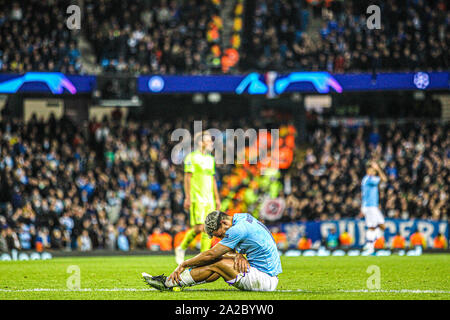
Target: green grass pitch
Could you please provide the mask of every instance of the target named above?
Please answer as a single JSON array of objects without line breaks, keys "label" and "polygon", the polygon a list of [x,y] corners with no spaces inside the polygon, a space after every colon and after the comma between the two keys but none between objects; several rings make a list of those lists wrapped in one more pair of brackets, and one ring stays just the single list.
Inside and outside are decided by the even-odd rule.
[{"label": "green grass pitch", "polygon": [[[180,292],[162,292],[151,290],[141,279],[140,274],[144,271],[153,275],[164,273],[168,275],[176,266],[173,256],[143,256],[61,258],[43,261],[0,261],[0,300],[15,299],[150,299],[164,300],[169,299],[191,300],[202,299],[224,300],[247,299],[365,299],[450,299],[450,254],[430,254],[416,257],[399,256],[379,257],[281,257],[283,272],[279,277],[279,284],[276,292],[242,292],[230,286],[221,279],[213,283],[187,288]],[[67,281],[71,274],[67,272],[70,265],[78,265],[80,272],[81,290],[68,290]],[[372,275],[366,272],[371,264],[380,267],[380,290],[367,288],[367,280]]]}]

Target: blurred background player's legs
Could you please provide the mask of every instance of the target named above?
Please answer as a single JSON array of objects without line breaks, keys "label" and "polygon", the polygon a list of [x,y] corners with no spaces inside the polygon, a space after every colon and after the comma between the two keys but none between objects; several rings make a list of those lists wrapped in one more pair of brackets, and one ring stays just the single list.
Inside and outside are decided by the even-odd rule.
[{"label": "blurred background player's legs", "polygon": [[375,241],[379,238],[384,236],[385,225],[384,224],[384,218],[380,210],[376,207],[371,207],[367,208],[363,208],[362,211],[365,216],[367,229],[366,234],[366,243],[363,250],[366,250],[366,254],[370,254],[374,253],[375,249],[374,247]]},{"label": "blurred background player's legs", "polygon": [[363,249],[366,253],[367,254],[372,254],[374,251],[374,246],[377,236],[377,221],[375,212],[375,207],[363,207],[361,210],[365,218],[365,223],[367,228],[366,233],[366,241],[365,245]]},{"label": "blurred background player's legs", "polygon": [[385,227],[384,222],[383,224],[379,224],[377,228],[376,229],[376,241],[379,238],[384,237],[384,233]]},{"label": "blurred background player's legs", "polygon": [[364,251],[365,249],[369,255],[370,254],[374,252],[374,244],[376,239],[377,231],[376,233],[376,228],[372,227],[371,227],[367,229],[366,234],[366,243],[364,247]]},{"label": "blurred background player's legs", "polygon": [[201,238],[200,247],[200,251],[202,252],[210,249],[211,245],[211,240],[208,235],[204,231],[204,221],[206,216],[209,212],[214,211],[214,204],[202,205],[194,204],[191,205],[190,212],[190,218],[191,228],[186,234],[184,238],[179,247],[175,248],[175,254],[176,262],[179,264],[184,261],[185,252],[191,243],[199,233],[202,233]]}]

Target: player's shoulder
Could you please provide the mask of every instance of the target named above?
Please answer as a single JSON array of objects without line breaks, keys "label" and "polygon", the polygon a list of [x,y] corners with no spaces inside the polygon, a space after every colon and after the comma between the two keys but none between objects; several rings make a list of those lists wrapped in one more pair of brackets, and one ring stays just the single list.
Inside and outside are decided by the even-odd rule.
[{"label": "player's shoulder", "polygon": [[247,235],[247,230],[245,226],[244,225],[240,223],[235,223],[237,224],[233,224],[225,233],[224,239],[235,239],[245,237],[246,233]]},{"label": "player's shoulder", "polygon": [[250,214],[248,213],[238,213],[233,216],[233,225],[235,225],[244,230],[250,230],[252,226],[256,225],[254,223],[256,219]]},{"label": "player's shoulder", "polygon": [[239,213],[237,213],[233,215],[232,223],[232,227],[230,228],[240,229],[245,228],[245,223],[246,218],[245,214]]},{"label": "player's shoulder", "polygon": [[233,224],[239,223],[243,221],[248,218],[248,213],[235,213],[233,216]]}]

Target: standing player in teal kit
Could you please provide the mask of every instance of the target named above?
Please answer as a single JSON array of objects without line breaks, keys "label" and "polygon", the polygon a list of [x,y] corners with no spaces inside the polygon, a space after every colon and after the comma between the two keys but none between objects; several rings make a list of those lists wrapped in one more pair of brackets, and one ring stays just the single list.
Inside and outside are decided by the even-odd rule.
[{"label": "standing player in teal kit", "polygon": [[274,291],[278,283],[278,276],[282,271],[281,263],[275,242],[269,230],[259,221],[247,213],[237,213],[232,217],[220,211],[213,211],[205,218],[205,230],[210,237],[215,236],[222,240],[212,248],[196,256],[181,263],[169,277],[162,275],[153,277],[145,273],[141,273],[144,279],[151,286],[160,290],[170,290],[174,287],[180,287],[191,286],[214,281],[221,277],[229,284],[241,290],[262,291]]},{"label": "standing player in teal kit", "polygon": [[379,191],[378,189],[380,181],[387,182],[387,177],[377,163],[374,160],[367,168],[366,173],[361,184],[362,190],[361,213],[364,215],[367,228],[366,235],[366,244],[364,248],[364,254],[374,254],[374,244],[377,239],[378,238],[383,236],[385,228],[385,221],[382,213],[380,209],[379,198]]}]

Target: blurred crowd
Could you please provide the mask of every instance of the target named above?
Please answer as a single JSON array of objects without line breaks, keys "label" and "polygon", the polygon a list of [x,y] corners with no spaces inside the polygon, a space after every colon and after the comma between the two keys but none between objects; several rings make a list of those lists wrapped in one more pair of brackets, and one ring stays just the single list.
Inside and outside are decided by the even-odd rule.
[{"label": "blurred crowd", "polygon": [[222,23],[219,13],[219,1],[184,0],[186,1],[164,0],[154,1],[86,0],[85,5],[86,21],[87,29],[86,34],[94,48],[97,61],[106,72],[155,73],[164,74],[187,73],[197,74],[206,72],[218,64],[213,60],[218,57],[212,53],[212,45],[219,43],[219,35]]},{"label": "blurred crowd", "polygon": [[22,0],[18,1],[0,0],[0,72],[24,73],[30,71],[58,71],[70,74],[77,74],[81,72],[80,53],[77,43],[72,33],[66,26],[66,8],[72,4],[70,0],[50,0],[46,1],[34,0]]},{"label": "blurred crowd", "polygon": [[[445,70],[449,69],[450,19],[450,12],[447,1],[442,0],[425,1],[421,0],[368,1],[355,0],[349,1],[328,0],[304,1],[303,8],[309,6],[313,8],[316,18],[321,20],[322,24],[319,29],[306,33],[298,26],[302,24],[297,1],[287,0],[258,0],[253,17],[252,28],[248,41],[246,58],[241,60],[241,68],[245,70],[251,69],[262,70],[293,70],[341,72],[366,72],[428,70]],[[378,5],[380,9],[380,29],[369,29],[366,24],[368,15],[366,12],[369,5]]]},{"label": "blurred crowd", "polygon": [[[259,0],[248,5],[242,0],[235,1],[230,14],[226,18],[221,10],[226,7],[221,0],[156,0],[152,1],[88,0],[84,1],[81,32],[69,30],[66,25],[68,0],[56,1],[23,0],[19,1],[0,0],[0,72],[23,73],[29,71],[58,71],[70,74],[84,73],[78,42],[80,34],[84,34],[92,46],[97,63],[105,72],[176,74],[197,74],[277,70],[281,72],[291,70],[342,72],[363,72],[431,70],[445,70],[449,69],[450,11],[445,0],[404,0],[382,1],[354,0],[349,1],[331,0]],[[380,29],[367,29],[367,6],[376,4],[380,7]],[[224,26],[228,21],[230,30],[229,43],[224,43],[222,37]],[[315,24],[311,27],[314,18]]]},{"label": "blurred crowd", "polygon": [[[172,130],[183,128],[192,130],[193,118],[166,122],[155,120],[144,124],[132,121],[121,122],[121,111],[113,113],[112,119],[100,121],[93,120],[83,126],[79,126],[64,118],[57,120],[52,116],[48,121],[39,120],[34,117],[27,123],[17,119],[3,120],[0,127],[0,249],[47,249],[90,250],[97,248],[126,250],[152,248],[170,250],[173,246],[172,239],[183,239],[179,234],[187,228],[187,216],[183,208],[183,165],[174,165],[171,160],[171,151],[178,142],[169,140]],[[241,123],[235,124],[231,121],[213,121],[204,123],[205,128],[247,128]],[[217,165],[217,173],[220,187],[221,173],[230,169],[226,166]],[[185,155],[175,155],[181,163]]]},{"label": "blurred crowd", "polygon": [[117,122],[90,122],[87,126],[79,127],[64,119],[57,121],[52,117],[47,124],[34,118],[26,124],[17,120],[2,122],[0,134],[1,139],[1,192],[2,214],[0,218],[2,237],[16,232],[18,241],[12,243],[25,249],[31,247],[90,250],[94,248],[117,248],[125,250],[147,246],[148,235],[158,228],[166,232],[175,233],[184,227],[186,216],[182,212],[183,195],[182,186],[182,173],[170,162],[169,125],[156,122],[143,126],[131,122],[124,126]]},{"label": "blurred crowd", "polygon": [[389,218],[410,219],[410,218],[444,220],[449,219],[450,149],[449,124],[422,124],[418,123],[399,125],[393,123],[388,125],[366,126],[355,128],[319,126],[309,135],[310,147],[305,150],[304,159],[295,163],[291,171],[285,176],[284,185],[289,187],[286,197],[287,207],[282,221],[322,219],[320,220],[360,217],[361,195],[361,179],[365,175],[367,161],[377,161],[388,177],[388,182],[380,184],[380,205],[385,216]]},{"label": "blurred crowd", "polygon": [[[87,251],[97,248],[128,250],[138,249],[171,250],[182,238],[187,226],[187,216],[183,209],[183,165],[173,164],[171,152],[177,141],[170,141],[170,133],[176,128],[192,129],[193,119],[179,119],[170,123],[157,120],[148,122],[120,121],[120,112],[113,119],[100,121],[94,119],[82,126],[76,125],[67,119],[42,121],[35,118],[26,123],[16,119],[2,120],[0,126],[0,250],[23,249],[45,250],[50,249],[82,250]],[[271,176],[263,177],[248,168],[252,175],[238,181],[236,176],[243,168],[217,164],[217,177],[225,208],[231,213],[239,211],[246,202],[251,201],[247,210],[255,210],[261,197],[282,198],[287,203],[280,222],[335,219],[360,216],[360,183],[364,174],[365,162],[370,159],[378,161],[390,179],[380,185],[381,206],[385,216],[392,218],[415,218],[448,219],[450,138],[448,125],[427,124],[393,125],[353,128],[319,126],[308,132],[310,148],[297,148],[293,165]],[[203,128],[248,128],[248,123],[229,121],[204,121]],[[294,134],[287,125],[285,138]],[[263,123],[254,122],[254,128],[264,127]],[[183,154],[174,154],[179,161],[183,159]]]}]

